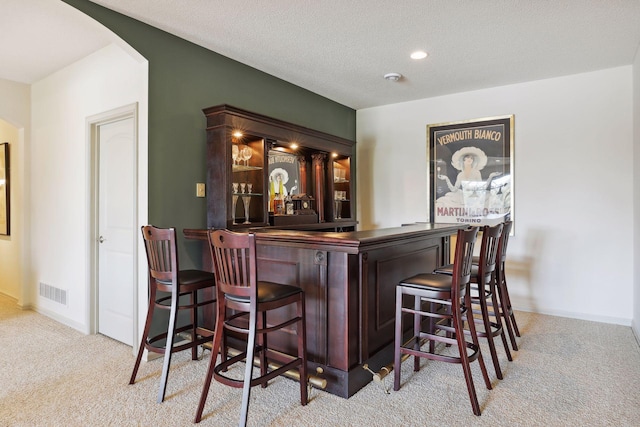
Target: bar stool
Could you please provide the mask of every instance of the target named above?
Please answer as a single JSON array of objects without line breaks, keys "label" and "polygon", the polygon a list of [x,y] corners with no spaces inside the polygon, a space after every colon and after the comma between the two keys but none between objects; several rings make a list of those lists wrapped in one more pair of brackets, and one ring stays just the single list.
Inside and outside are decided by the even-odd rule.
[{"label": "bar stool", "polygon": [[[255,234],[249,233],[237,233],[226,230],[211,230],[208,234],[217,283],[217,318],[210,363],[194,422],[200,423],[212,378],[226,385],[243,389],[241,414],[239,425],[246,426],[251,387],[259,384],[265,388],[268,381],[292,369],[298,368],[300,376],[300,396],[302,405],[307,405],[307,365],[305,309],[305,295],[299,287],[262,281],[257,279],[257,264]],[[296,324],[297,356],[292,356],[269,348],[266,335]],[[237,355],[227,359],[225,337],[227,331],[247,335],[246,350]],[[267,312],[294,304],[296,308],[291,316],[277,319],[278,324],[268,323]],[[231,378],[223,373],[231,366],[245,359],[245,373],[242,379]],[[260,376],[252,378],[254,355],[258,355],[260,363]],[[269,360],[274,360],[283,364],[269,372]],[[216,364],[217,354],[220,353],[220,363]],[[286,311],[281,311],[280,316],[286,316]]]},{"label": "bar stool", "polygon": [[[452,275],[429,273],[415,275],[400,282],[396,288],[395,336],[394,351],[394,390],[400,390],[402,354],[414,356],[414,372],[419,370],[419,358],[462,364],[464,375],[474,415],[481,415],[471,371],[470,363],[478,359],[487,390],[492,388],[482,356],[473,318],[470,294],[470,283],[473,249],[478,231],[478,227],[471,227],[464,230],[458,230]],[[403,343],[403,329],[402,322],[404,313],[413,314],[413,333],[411,338]],[[436,347],[436,343],[444,343],[446,347],[454,345],[458,347],[458,355],[445,354],[441,345]],[[464,326],[465,315],[470,329],[471,342],[467,341]],[[404,296],[413,297],[413,304],[406,307],[403,303]],[[423,317],[428,319],[428,332],[423,331]],[[430,341],[427,346],[425,339]]]},{"label": "bar stool", "polygon": [[[503,228],[498,245],[498,258],[496,262],[495,272],[496,284],[496,289],[498,297],[499,311],[504,320],[513,351],[519,351],[515,337],[520,337],[520,333],[516,322],[508,291],[505,272],[506,255],[509,237],[513,225],[512,221],[504,221]],[[474,265],[479,264],[479,257],[474,256],[473,261]]]},{"label": "bar stool", "polygon": [[507,284],[505,270],[507,246],[511,229],[513,224],[512,221],[505,221],[501,237],[499,242],[498,249],[499,258],[496,264],[496,277],[498,297],[500,306],[500,314],[504,317],[505,323],[510,339],[513,350],[518,352],[518,348],[515,336],[520,337],[521,335],[517,325],[509,294]]},{"label": "bar stool", "polygon": [[[215,286],[214,273],[198,270],[179,270],[176,236],[175,228],[164,229],[148,225],[141,228],[147,256],[149,275],[149,305],[142,337],[136,360],[129,384],[134,384],[144,349],[164,356],[160,387],[157,398],[158,404],[164,400],[172,354],[190,348],[192,352],[192,360],[197,360],[197,347],[209,341],[210,337],[201,334],[202,330],[198,326],[198,307],[215,303],[215,298],[199,302],[197,292]],[[149,338],[153,316],[156,309],[170,310],[167,329]],[[179,311],[188,311],[190,315],[190,323],[180,327],[176,327]],[[162,297],[157,292],[169,293]],[[178,333],[180,342],[176,343]],[[187,342],[182,342],[186,335]],[[183,301],[187,296],[188,302]]]},{"label": "bar stool", "polygon": [[[488,226],[482,227],[482,238],[479,258],[472,266],[470,279],[471,285],[471,297],[472,303],[480,307],[475,313],[480,314],[481,318],[474,318],[476,323],[483,325],[483,330],[477,331],[477,335],[487,339],[494,368],[498,379],[504,379],[500,366],[494,341],[494,337],[500,336],[502,340],[508,360],[513,361],[506,339],[501,320],[500,308],[497,297],[495,272],[496,268],[499,242],[503,229],[503,224],[498,224],[492,227]],[[435,269],[435,273],[453,275],[453,265]],[[491,321],[492,316],[496,321]]]}]

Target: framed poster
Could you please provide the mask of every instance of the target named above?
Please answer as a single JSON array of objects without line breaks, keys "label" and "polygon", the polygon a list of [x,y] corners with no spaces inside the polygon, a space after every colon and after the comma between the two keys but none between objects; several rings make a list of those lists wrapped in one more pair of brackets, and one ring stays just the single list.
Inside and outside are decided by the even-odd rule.
[{"label": "framed poster", "polygon": [[10,235],[10,204],[9,181],[10,174],[9,163],[9,143],[2,143],[0,146],[0,235]]},{"label": "framed poster", "polygon": [[297,155],[274,150],[270,150],[268,156],[269,186],[270,196],[273,191],[277,194],[282,193],[284,197],[299,193],[300,177],[300,171],[299,160]]},{"label": "framed poster", "polygon": [[507,220],[513,220],[513,165],[514,115],[509,115],[456,122],[427,125],[428,145],[430,156],[430,213],[431,223],[467,223],[471,225],[492,225]]}]

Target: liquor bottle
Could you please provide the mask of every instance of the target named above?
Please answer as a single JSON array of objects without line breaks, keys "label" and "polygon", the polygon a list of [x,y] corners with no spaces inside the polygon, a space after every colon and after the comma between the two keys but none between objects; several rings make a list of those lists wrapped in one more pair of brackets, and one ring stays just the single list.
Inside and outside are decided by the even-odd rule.
[{"label": "liquor bottle", "polygon": [[272,178],[270,176],[269,181],[270,185],[269,192],[269,212],[274,212],[275,210],[274,202],[275,198],[275,186]]}]

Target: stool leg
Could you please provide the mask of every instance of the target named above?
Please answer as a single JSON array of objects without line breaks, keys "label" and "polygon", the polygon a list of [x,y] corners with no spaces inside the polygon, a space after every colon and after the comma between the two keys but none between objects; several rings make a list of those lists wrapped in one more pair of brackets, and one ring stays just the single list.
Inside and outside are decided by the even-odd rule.
[{"label": "stool leg", "polygon": [[146,344],[152,321],[154,311],[156,295],[156,287],[152,284],[150,287],[150,295],[147,314],[144,329],[141,340],[133,371],[130,380],[129,384],[134,384],[137,373]]},{"label": "stool leg", "polygon": [[497,326],[500,331],[501,338],[505,352],[509,361],[513,360],[509,347],[507,343],[506,336],[502,323],[500,310],[500,306],[498,302],[495,283],[493,279],[490,285],[490,291],[491,295],[492,307]]},{"label": "stool leg", "polygon": [[[197,291],[191,291],[191,305],[194,307],[190,310],[191,314],[191,324],[192,326],[191,337],[193,344],[197,339],[197,323],[198,325],[197,319],[198,315],[197,310],[197,303],[198,299],[197,295]],[[192,360],[197,360],[198,356],[198,346],[194,344],[191,350],[192,354]]]},{"label": "stool leg", "polygon": [[[268,370],[266,353],[267,351],[267,333],[259,333],[258,336],[259,356],[260,364],[260,375],[262,376],[266,375]],[[259,316],[259,320],[258,329],[261,330],[267,328],[267,316],[266,311],[262,311]],[[267,388],[267,383],[269,382],[265,381],[261,383],[261,388]]]},{"label": "stool leg", "polygon": [[511,303],[507,285],[506,276],[503,275],[503,284],[505,297],[508,309],[508,312],[511,319],[516,336],[519,337],[521,336],[516,321],[513,311]]},{"label": "stool leg", "polygon": [[459,350],[461,363],[472,407],[473,413],[479,416],[481,412],[477,398],[467,351],[467,347],[463,324],[459,307],[452,307],[453,320],[456,339]]},{"label": "stool leg", "polygon": [[301,403],[303,406],[307,404],[308,400],[308,393],[307,384],[308,380],[307,365],[306,331],[305,306],[305,297],[302,293],[300,299],[297,305],[298,317],[301,319],[298,324],[299,330],[297,330],[298,340],[298,357],[302,359],[300,369],[299,367],[300,377],[300,381]]},{"label": "stool leg", "polygon": [[213,376],[218,354],[219,352],[221,355],[221,363],[227,359],[222,354],[221,349],[224,333],[225,308],[221,304],[217,304],[217,317],[216,321],[210,360],[208,369],[199,404],[196,412],[196,416],[193,423],[198,423],[202,420],[202,415],[207,398]]},{"label": "stool leg", "polygon": [[492,330],[489,316],[486,298],[486,289],[484,283],[478,283],[478,301],[481,308],[482,319],[485,333],[489,347],[491,356],[496,374],[498,379],[503,379],[502,371],[501,371],[493,338]]},{"label": "stool leg", "polygon": [[[413,335],[414,345],[413,343],[414,350],[419,351],[420,349],[421,318],[421,315],[417,312],[421,310],[421,306],[422,302],[421,297],[416,295],[414,298],[414,311],[415,309],[414,318],[414,326]],[[420,365],[420,357],[416,355],[414,357],[414,372],[419,371]]]},{"label": "stool leg", "polygon": [[[222,347],[220,352],[220,356],[221,358],[220,363],[227,361],[228,357],[228,349],[226,333],[225,335],[223,332],[221,340],[221,345]],[[227,368],[222,371],[227,372]]]},{"label": "stool leg", "polygon": [[[435,318],[433,317],[433,313],[435,313],[436,307],[435,303],[433,302],[428,302],[429,306],[428,310],[430,314],[428,322],[429,334],[435,334],[436,332],[435,328],[436,322]],[[429,341],[429,352],[431,353],[435,353],[435,344],[436,344],[435,340],[431,339]]]},{"label": "stool leg", "polygon": [[402,335],[402,303],[403,291],[402,286],[396,286],[396,298],[395,321],[395,331],[394,354],[394,390],[397,391],[400,389],[401,373],[401,357]]},{"label": "stool leg", "polygon": [[247,422],[248,410],[250,400],[251,384],[253,365],[253,361],[256,344],[257,314],[255,310],[251,310],[249,316],[249,332],[247,340],[246,359],[246,363],[242,399],[241,416],[239,426],[246,426]]},{"label": "stool leg", "polygon": [[163,366],[161,377],[161,382],[158,394],[157,402],[159,403],[163,402],[165,396],[167,384],[167,380],[170,367],[175,331],[175,327],[178,313],[179,293],[176,291],[172,292],[170,313],[166,339]]},{"label": "stool leg", "polygon": [[[440,309],[444,311],[444,313],[449,315],[450,316],[452,315],[452,306],[453,305],[450,304],[446,305],[442,305]],[[455,339],[456,337],[455,338],[456,333],[449,330],[445,331],[445,336],[449,338]],[[449,326],[453,328],[453,322],[452,318],[453,317],[449,317],[448,322],[450,323]],[[452,345],[448,343],[444,346],[449,347]]]},{"label": "stool leg", "polygon": [[498,294],[500,314],[504,319],[505,324],[513,350],[518,352],[518,348],[512,323],[510,313],[507,302],[508,298],[505,295],[505,291],[504,287],[500,278],[499,277],[497,290]]},{"label": "stool leg", "polygon": [[465,302],[465,306],[467,309],[467,321],[469,328],[473,344],[478,348],[478,360],[486,387],[490,391],[492,387],[481,351],[480,350],[480,346],[474,319],[471,298],[468,291],[464,298]]}]

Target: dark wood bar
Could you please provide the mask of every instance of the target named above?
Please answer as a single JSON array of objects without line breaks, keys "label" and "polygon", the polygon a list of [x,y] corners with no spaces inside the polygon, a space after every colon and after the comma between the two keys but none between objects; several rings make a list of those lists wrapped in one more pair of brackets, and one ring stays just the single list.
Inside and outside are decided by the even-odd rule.
[{"label": "dark wood bar", "polygon": [[[364,363],[375,371],[392,362],[393,354],[395,285],[402,279],[421,272],[430,271],[449,261],[449,238],[461,226],[452,224],[417,224],[401,227],[366,231],[334,232],[283,230],[268,228],[254,230],[257,236],[259,279],[298,286],[305,291],[307,307],[307,329],[309,372],[326,380],[326,391],[347,399],[372,380],[372,374],[363,368]],[[278,349],[285,351],[295,348],[295,330],[281,336],[276,344]],[[206,240],[206,230],[185,230],[185,237]],[[206,261],[208,250],[203,252]]]}]

